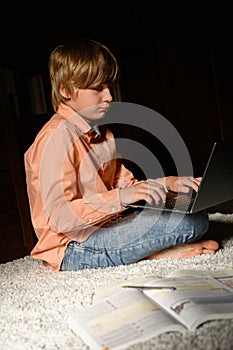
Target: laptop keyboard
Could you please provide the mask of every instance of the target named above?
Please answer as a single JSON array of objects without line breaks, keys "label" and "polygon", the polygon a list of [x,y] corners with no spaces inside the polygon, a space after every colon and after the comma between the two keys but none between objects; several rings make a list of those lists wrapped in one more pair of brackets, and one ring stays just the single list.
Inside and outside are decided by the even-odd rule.
[{"label": "laptop keyboard", "polygon": [[175,207],[178,209],[188,209],[192,204],[194,200],[195,194],[190,198],[190,193],[189,195],[185,194],[181,194],[168,191],[166,202],[164,206],[164,207],[168,209],[172,209]]}]

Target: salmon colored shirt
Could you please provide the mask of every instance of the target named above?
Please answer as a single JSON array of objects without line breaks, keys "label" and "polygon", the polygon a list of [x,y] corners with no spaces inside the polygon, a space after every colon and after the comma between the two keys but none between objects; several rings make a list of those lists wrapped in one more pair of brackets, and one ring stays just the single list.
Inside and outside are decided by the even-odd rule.
[{"label": "salmon colored shirt", "polygon": [[81,242],[87,239],[93,232],[125,209],[120,202],[119,189],[134,184],[136,180],[131,172],[125,168],[117,156],[114,138],[110,130],[105,126],[100,126],[101,136],[98,136],[86,121],[66,105],[61,104],[58,110],[39,132],[30,148],[25,152],[25,166],[27,187],[32,223],[38,240],[31,253],[32,258],[43,260],[46,266],[55,271],[59,271],[65,250],[69,242],[73,240]]}]

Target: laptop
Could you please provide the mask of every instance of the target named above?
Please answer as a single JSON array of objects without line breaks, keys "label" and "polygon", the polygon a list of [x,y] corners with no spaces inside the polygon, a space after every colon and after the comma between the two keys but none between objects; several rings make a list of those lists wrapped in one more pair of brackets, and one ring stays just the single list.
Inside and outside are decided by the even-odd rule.
[{"label": "laptop", "polygon": [[156,210],[174,211],[182,213],[191,214],[204,210],[233,199],[233,141],[219,141],[214,143],[202,177],[202,179],[197,192],[190,190],[190,194],[178,193],[168,191],[166,203],[160,206],[150,205],[144,201],[141,201],[127,205],[130,207],[142,209],[144,208]]}]

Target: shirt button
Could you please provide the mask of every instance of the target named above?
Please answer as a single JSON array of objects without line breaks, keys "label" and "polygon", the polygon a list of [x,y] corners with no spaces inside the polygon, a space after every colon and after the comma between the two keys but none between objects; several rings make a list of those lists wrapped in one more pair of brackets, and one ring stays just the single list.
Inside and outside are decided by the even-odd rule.
[{"label": "shirt button", "polygon": [[93,218],[91,218],[90,217],[89,222],[92,222],[93,220]]},{"label": "shirt button", "polygon": [[114,207],[112,207],[111,210],[113,212],[117,209]]}]

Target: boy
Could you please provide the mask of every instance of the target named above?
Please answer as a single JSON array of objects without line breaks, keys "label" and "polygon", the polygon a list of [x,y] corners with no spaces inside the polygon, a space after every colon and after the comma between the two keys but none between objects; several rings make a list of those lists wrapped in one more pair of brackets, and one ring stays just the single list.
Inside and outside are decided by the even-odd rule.
[{"label": "boy", "polygon": [[[45,265],[55,271],[74,270],[112,266],[133,263],[143,259],[176,258],[183,258],[206,253],[213,254],[218,248],[217,242],[210,240],[196,242],[208,230],[208,216],[206,212],[202,212],[181,218],[164,212],[157,214],[153,211],[145,210],[139,213],[132,213],[126,206],[139,200],[160,204],[164,202],[167,190],[188,192],[191,188],[196,191],[200,182],[200,178],[171,176],[163,178],[138,181],[128,169],[117,159],[114,136],[107,126],[103,125],[98,129],[94,122],[104,117],[112,100],[110,89],[116,83],[118,76],[118,65],[116,59],[107,47],[93,40],[84,39],[77,42],[56,47],[51,53],[49,61],[49,68],[52,91],[52,103],[55,113],[38,134],[33,143],[25,154],[25,165],[27,186],[32,222],[38,241],[31,253],[32,257],[43,260]],[[167,223],[170,219],[173,229],[170,233]]]}]

